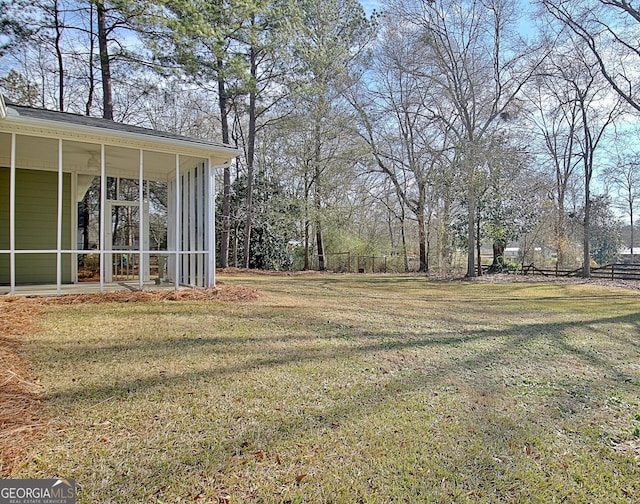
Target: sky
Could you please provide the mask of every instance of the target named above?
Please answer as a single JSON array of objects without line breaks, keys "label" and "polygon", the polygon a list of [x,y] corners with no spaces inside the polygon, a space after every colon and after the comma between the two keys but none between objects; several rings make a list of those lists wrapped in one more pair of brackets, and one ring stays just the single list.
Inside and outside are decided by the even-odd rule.
[{"label": "sky", "polygon": [[[364,9],[367,14],[371,14],[371,12],[375,9],[379,12],[382,6],[383,0],[359,0]],[[526,37],[530,36],[533,32],[535,28],[534,24],[528,19],[522,18],[520,25],[520,32]],[[527,0],[523,2],[525,10],[530,10],[533,0]]]},{"label": "sky", "polygon": [[367,14],[371,14],[371,13],[373,9],[378,9],[379,11],[380,4],[380,0],[360,0],[360,2],[367,13]]}]

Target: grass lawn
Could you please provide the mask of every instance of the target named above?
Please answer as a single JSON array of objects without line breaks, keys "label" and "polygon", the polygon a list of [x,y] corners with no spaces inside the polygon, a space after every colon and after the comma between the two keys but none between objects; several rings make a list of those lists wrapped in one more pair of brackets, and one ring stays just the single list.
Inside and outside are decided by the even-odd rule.
[{"label": "grass lawn", "polygon": [[25,355],[46,390],[42,414],[53,426],[17,475],[22,478],[63,476],[76,479],[81,492],[80,502],[320,503],[463,502],[640,502],[640,291],[581,284],[438,282],[415,276],[313,275],[287,276],[231,275],[218,277],[222,282],[257,287],[264,295],[251,302],[168,302],[49,306],[40,321],[41,331],[26,336]]}]

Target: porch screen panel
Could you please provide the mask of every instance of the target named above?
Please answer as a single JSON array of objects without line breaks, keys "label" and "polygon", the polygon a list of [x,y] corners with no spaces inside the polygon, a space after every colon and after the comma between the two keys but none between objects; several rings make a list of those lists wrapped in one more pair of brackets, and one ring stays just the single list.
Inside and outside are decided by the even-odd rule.
[{"label": "porch screen panel", "polygon": [[[205,252],[204,248],[205,238],[205,225],[204,198],[206,193],[204,182],[204,166],[201,164],[180,174],[178,187],[179,201],[174,197],[169,198],[171,209],[168,213],[172,214],[177,203],[180,209],[178,220],[180,224],[177,238],[178,250],[180,254],[178,261],[180,267],[179,280],[181,284],[199,287],[205,287]],[[170,242],[176,238],[175,225],[170,231]],[[175,194],[175,183],[170,183],[170,190],[171,197]]]},{"label": "porch screen panel", "polygon": [[[16,205],[15,209],[16,283],[20,284],[37,283],[57,283],[56,253],[52,251],[57,250],[58,208],[58,173],[51,171],[16,169],[15,189]],[[9,249],[9,203],[10,169],[0,168],[0,251]],[[69,173],[63,173],[62,208],[62,248],[68,250],[72,248],[70,223],[71,177]],[[2,254],[0,261],[0,283],[7,285],[10,281],[8,255]],[[67,283],[71,281],[71,263],[67,260],[62,261],[61,281]]]},{"label": "porch screen panel", "polygon": [[204,248],[203,209],[204,205],[203,176],[203,165],[200,164],[191,171],[191,202],[189,210],[190,216],[190,230],[189,235],[191,255],[190,256],[190,263],[191,281],[193,285],[201,288],[205,288],[204,277]]},{"label": "porch screen panel", "polygon": [[203,253],[204,249],[204,204],[205,200],[204,185],[204,165],[199,166],[196,172],[196,188],[197,192],[196,205],[196,213],[197,217],[196,224],[196,250],[199,252],[196,257],[197,265],[197,286],[205,288],[204,255]]},{"label": "porch screen panel", "polygon": [[[174,180],[170,180],[167,184],[167,250],[171,251],[175,250],[176,244],[176,227],[175,223],[176,207],[176,184]],[[175,277],[174,279],[176,259],[174,254],[168,254],[167,263],[167,280],[170,282],[175,282]]]},{"label": "porch screen panel", "polygon": [[[181,251],[185,252],[190,250],[189,237],[189,206],[190,200],[189,172],[182,174],[180,184],[182,196],[181,201],[182,202],[181,215],[182,222],[181,227]],[[182,271],[181,283],[185,285],[191,285],[189,271],[189,256],[183,253],[181,257]]]},{"label": "porch screen panel", "polygon": [[204,208],[205,210],[205,199],[206,195],[204,181],[204,162],[198,165],[194,170],[194,204],[193,212],[195,217],[194,228],[194,239],[193,248],[197,253],[193,256],[195,276],[194,281],[197,286],[202,288],[206,288],[205,263],[205,230],[206,222]]},{"label": "porch screen panel", "polygon": [[[0,250],[4,250],[8,251],[10,248],[10,237],[9,222],[10,208],[8,196],[9,190],[9,185],[10,167],[11,161],[10,157],[11,153],[11,135],[2,133],[0,135],[0,191],[5,191],[7,196],[4,198],[0,197]],[[10,254],[8,253],[0,253],[0,278],[8,277],[10,258]]]},{"label": "porch screen panel", "polygon": [[204,167],[204,190],[205,194],[204,207],[204,224],[205,228],[204,237],[205,247],[208,253],[205,257],[205,287],[215,287],[216,261],[215,230],[216,223],[215,214],[215,180],[214,171],[210,160],[206,160]]},{"label": "porch screen panel", "polygon": [[195,210],[197,197],[196,182],[196,169],[189,171],[189,189],[190,193],[189,204],[189,251],[192,252],[188,255],[189,261],[189,284],[198,286],[197,275],[197,257],[194,251],[197,251],[196,234],[197,223]]},{"label": "porch screen panel", "polygon": [[207,249],[208,225],[207,213],[208,209],[207,199],[208,195],[207,171],[205,163],[201,162],[189,170],[182,170],[178,178],[168,181],[168,225],[167,229],[170,252],[179,252],[168,254],[169,260],[170,281],[175,282],[175,276],[176,269],[179,284],[205,288],[208,284],[208,257],[209,253]]}]

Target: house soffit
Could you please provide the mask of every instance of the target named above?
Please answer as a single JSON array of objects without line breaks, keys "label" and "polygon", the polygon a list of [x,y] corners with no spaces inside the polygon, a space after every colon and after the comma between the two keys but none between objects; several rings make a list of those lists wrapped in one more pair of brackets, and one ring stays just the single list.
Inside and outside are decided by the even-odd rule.
[{"label": "house soffit", "polygon": [[15,122],[8,118],[0,122],[0,132],[12,133],[43,138],[69,140],[98,145],[102,144],[125,147],[140,150],[154,151],[169,154],[176,154],[206,158],[211,158],[214,164],[223,164],[239,155],[235,149],[223,150],[206,149],[190,146],[181,142],[159,142],[139,137],[142,135],[126,134],[119,135],[107,134],[99,134],[89,128],[83,129],[57,127],[49,127]]},{"label": "house soffit", "polygon": [[[145,174],[161,180],[175,172],[175,155],[180,154],[181,169],[191,169],[198,160],[210,159],[213,167],[225,166],[239,154],[238,150],[230,147],[163,133],[115,123],[116,130],[107,128],[104,120],[95,120],[102,127],[95,127],[74,123],[67,123],[62,120],[52,120],[35,117],[21,116],[9,105],[6,117],[0,121],[0,133],[16,133],[24,146],[18,148],[22,163],[27,167],[38,169],[57,169],[57,152],[50,152],[59,139],[63,140],[63,170],[81,173],[93,173],[100,162],[88,162],[89,157],[93,156],[99,159],[100,145],[105,145],[105,158],[108,171],[119,171],[118,176],[129,176],[138,170],[139,150],[145,151]],[[45,114],[56,118],[78,120],[91,122],[92,118],[87,118],[55,112],[27,109],[31,112]],[[0,151],[0,164],[7,164],[8,152],[4,155]],[[127,162],[123,164],[118,158],[127,158]],[[152,164],[146,160],[156,158]],[[48,153],[38,152],[44,148]]]}]

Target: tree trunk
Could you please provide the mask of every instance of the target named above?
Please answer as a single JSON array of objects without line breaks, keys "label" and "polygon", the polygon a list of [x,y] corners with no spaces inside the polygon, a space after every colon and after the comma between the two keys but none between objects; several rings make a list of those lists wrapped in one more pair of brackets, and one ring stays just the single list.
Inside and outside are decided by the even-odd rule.
[{"label": "tree trunk", "polygon": [[88,66],[89,78],[89,87],[87,99],[85,106],[85,115],[90,117],[94,98],[95,88],[94,61],[94,52],[95,48],[94,35],[94,4],[90,2],[90,18],[89,23],[90,27],[89,32],[89,62]]},{"label": "tree trunk", "polygon": [[450,205],[450,199],[447,192],[444,197],[443,206],[443,210],[441,216],[439,225],[440,233],[439,239],[440,251],[440,255],[442,259],[443,267],[445,273],[448,274],[451,272],[451,256],[449,244],[449,234],[447,230],[447,225],[449,221]]},{"label": "tree trunk", "polygon": [[482,277],[483,271],[482,273],[481,255],[481,251],[480,228],[480,219],[478,216],[476,223],[476,259],[477,275]]},{"label": "tree trunk", "polygon": [[630,249],[631,259],[634,263],[634,224],[633,203],[633,199],[631,196],[631,188],[629,191],[630,195],[629,196],[629,203],[630,225],[630,234],[631,232],[630,241]]},{"label": "tree trunk", "polygon": [[321,225],[318,219],[316,223],[316,235],[318,255],[318,271],[326,271],[326,266],[324,252],[324,247],[322,239],[322,234]]},{"label": "tree trunk", "polygon": [[583,126],[585,133],[584,137],[586,140],[586,151],[583,156],[585,183],[584,189],[585,193],[584,219],[583,256],[583,269],[582,274],[583,278],[590,278],[590,235],[591,213],[590,183],[592,178],[593,170],[593,158],[595,147],[592,138],[591,133],[588,129],[587,122],[586,110],[583,103],[582,109],[583,121]]},{"label": "tree trunk", "polygon": [[589,188],[587,185],[585,192],[584,226],[583,249],[583,267],[582,274],[583,278],[590,278],[590,213],[591,209],[590,192]]},{"label": "tree trunk", "polygon": [[245,268],[249,268],[250,260],[250,252],[252,225],[253,201],[254,161],[255,156],[256,124],[256,116],[257,112],[256,107],[257,98],[256,93],[257,66],[258,66],[255,47],[251,46],[249,55],[250,59],[251,87],[249,95],[249,126],[247,144],[247,193],[244,250],[243,264]]},{"label": "tree trunk", "polygon": [[316,238],[318,258],[318,271],[326,271],[324,248],[322,236],[322,227],[320,215],[321,211],[320,186],[319,187],[320,171],[319,163],[316,163],[316,170],[314,188],[315,211],[316,215],[315,230],[316,228]]},{"label": "tree trunk", "polygon": [[558,215],[556,221],[556,236],[557,258],[557,264],[559,268],[564,267],[565,263],[565,213],[564,202],[559,197],[558,206]]},{"label": "tree trunk", "polygon": [[80,206],[82,214],[83,245],[83,250],[89,250],[90,245],[89,238],[89,221],[90,217],[89,208],[89,202],[90,198],[87,190],[87,193],[84,197]]},{"label": "tree trunk", "polygon": [[321,122],[325,112],[325,104],[324,95],[321,95],[317,107],[315,114],[314,127],[314,141],[313,164],[314,173],[313,184],[314,197],[316,238],[318,258],[318,271],[326,271],[324,248],[322,236],[322,230],[321,215],[322,211],[321,190],[321,177],[323,169],[321,165],[322,161],[322,126]]},{"label": "tree trunk", "polygon": [[474,175],[473,165],[471,161],[467,160],[469,164],[468,171],[468,246],[467,269],[466,277],[476,277],[475,252],[475,236],[476,214],[476,209]]},{"label": "tree trunk", "polygon": [[239,265],[238,259],[239,235],[239,225],[234,226],[233,243],[233,248],[232,252],[233,262],[233,266],[237,268]]},{"label": "tree trunk", "polygon": [[98,29],[98,40],[100,56],[100,62],[102,79],[103,99],[103,118],[113,120],[113,108],[112,85],[112,81],[110,69],[110,60],[108,51],[105,8],[103,0],[96,1]]},{"label": "tree trunk", "polygon": [[425,221],[424,212],[424,208],[420,208],[416,215],[418,223],[419,252],[419,257],[420,263],[419,272],[427,272],[428,270],[427,258],[426,243]]},{"label": "tree trunk", "polygon": [[397,249],[396,238],[394,232],[393,226],[394,220],[394,216],[389,207],[387,207],[386,218],[387,230],[389,234],[389,241],[391,245],[391,254],[395,256]]},{"label": "tree trunk", "polygon": [[408,257],[406,240],[405,223],[406,221],[404,204],[401,202],[401,234],[402,248],[404,267],[405,272],[409,272],[409,264]]},{"label": "tree trunk", "polygon": [[310,221],[306,218],[304,225],[304,261],[303,270],[307,271],[310,270],[310,261],[309,257],[310,249]]},{"label": "tree trunk", "polygon": [[[220,266],[225,269],[228,265],[230,230],[231,196],[231,182],[230,167],[224,167],[223,182],[223,204],[222,227],[220,253]],[[219,106],[221,121],[223,143],[229,144],[229,135],[228,112],[226,91],[224,78],[222,74],[223,68],[223,62],[221,58],[217,58],[217,72]]]},{"label": "tree trunk", "polygon": [[489,272],[499,273],[504,271],[505,263],[504,259],[505,243],[498,241],[493,241],[493,259],[492,264],[489,269]]},{"label": "tree trunk", "polygon": [[58,62],[59,76],[58,74],[59,95],[58,99],[59,101],[59,110],[63,112],[65,110],[64,95],[65,85],[63,53],[62,55],[61,43],[63,26],[60,22],[60,14],[57,0],[54,0],[54,12],[55,34],[55,49]]},{"label": "tree trunk", "polygon": [[425,256],[425,263],[426,267],[425,272],[429,272],[429,263],[431,247],[431,225],[432,213],[431,209],[429,209],[427,218],[426,223],[426,228],[425,241],[426,245]]},{"label": "tree trunk", "polygon": [[310,250],[311,246],[310,239],[310,232],[311,224],[309,214],[310,185],[309,178],[308,167],[305,163],[304,168],[304,239],[304,257],[303,270],[307,271],[311,269],[310,262]]}]

